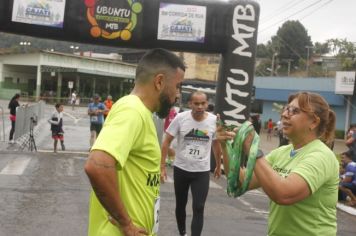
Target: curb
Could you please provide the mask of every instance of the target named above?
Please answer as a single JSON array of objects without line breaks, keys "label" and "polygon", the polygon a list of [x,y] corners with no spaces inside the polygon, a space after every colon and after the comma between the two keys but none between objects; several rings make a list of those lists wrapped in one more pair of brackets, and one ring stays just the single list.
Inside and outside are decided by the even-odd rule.
[{"label": "curb", "polygon": [[349,214],[356,216],[356,208],[352,207],[346,205],[341,203],[337,203],[337,208]]}]

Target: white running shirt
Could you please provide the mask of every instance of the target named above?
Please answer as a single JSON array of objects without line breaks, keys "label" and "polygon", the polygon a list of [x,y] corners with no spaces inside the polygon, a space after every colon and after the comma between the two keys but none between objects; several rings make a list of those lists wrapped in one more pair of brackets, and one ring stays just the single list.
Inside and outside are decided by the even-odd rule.
[{"label": "white running shirt", "polygon": [[175,166],[186,171],[195,172],[210,171],[210,160],[212,140],[215,140],[216,128],[216,116],[210,113],[208,115],[203,121],[197,121],[192,118],[191,110],[183,112],[178,113],[167,129],[166,132],[177,139],[177,144],[176,155],[174,163]]}]

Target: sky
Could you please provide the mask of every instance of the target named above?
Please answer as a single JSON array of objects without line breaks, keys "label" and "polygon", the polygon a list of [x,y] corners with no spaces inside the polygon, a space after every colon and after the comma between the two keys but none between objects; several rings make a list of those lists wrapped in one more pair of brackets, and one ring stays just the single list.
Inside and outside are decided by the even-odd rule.
[{"label": "sky", "polygon": [[285,21],[290,20],[299,20],[306,29],[313,43],[318,42],[324,43],[328,39],[335,38],[342,39],[346,39],[351,42],[356,42],[356,0],[253,0],[259,3],[260,7],[260,15],[258,35],[258,43],[266,43],[272,36],[276,35],[278,28],[282,26]]}]

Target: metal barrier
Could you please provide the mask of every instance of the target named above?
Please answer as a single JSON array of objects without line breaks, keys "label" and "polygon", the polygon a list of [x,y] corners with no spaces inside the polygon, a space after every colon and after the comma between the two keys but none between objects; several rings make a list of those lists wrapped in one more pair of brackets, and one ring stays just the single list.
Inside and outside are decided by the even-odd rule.
[{"label": "metal barrier", "polygon": [[5,136],[5,126],[4,109],[0,106],[1,115],[0,119],[1,117],[2,129],[2,135],[3,139],[1,139],[1,134],[0,137],[0,141],[6,142],[4,141],[6,141]]},{"label": "metal barrier", "polygon": [[16,115],[16,121],[14,137],[15,140],[25,135],[28,135],[30,131],[30,128],[37,124],[44,116],[45,103],[42,100],[37,103],[25,106],[21,106],[17,108]]}]

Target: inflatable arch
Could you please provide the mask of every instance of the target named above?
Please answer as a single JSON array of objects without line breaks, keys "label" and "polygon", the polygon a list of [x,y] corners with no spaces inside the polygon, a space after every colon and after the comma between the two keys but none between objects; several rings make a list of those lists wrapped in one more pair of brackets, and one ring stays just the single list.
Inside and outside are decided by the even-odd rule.
[{"label": "inflatable arch", "polygon": [[92,44],[131,48],[149,48],[160,47],[177,51],[212,53],[220,53],[222,57],[219,70],[215,111],[221,114],[222,119],[228,124],[238,125],[247,119],[249,115],[256,49],[259,8],[257,2],[241,0],[221,1],[209,0],[101,0],[0,0],[0,31],[46,38]]}]

